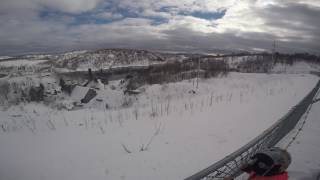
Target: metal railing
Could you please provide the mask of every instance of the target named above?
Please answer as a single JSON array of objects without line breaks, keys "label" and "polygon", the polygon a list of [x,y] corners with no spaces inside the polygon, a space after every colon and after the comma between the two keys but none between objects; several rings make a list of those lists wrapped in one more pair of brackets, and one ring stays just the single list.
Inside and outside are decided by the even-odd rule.
[{"label": "metal railing", "polygon": [[300,119],[307,110],[310,105],[312,104],[313,100],[317,93],[320,86],[320,80],[310,93],[288,112],[285,116],[280,119],[270,127],[257,137],[236,151],[217,162],[205,169],[185,179],[186,180],[198,180],[202,179],[206,180],[217,179],[222,179],[226,177],[238,177],[241,173],[240,166],[244,163],[248,161],[250,157],[258,151],[264,148],[271,147],[275,145],[294,128]]}]

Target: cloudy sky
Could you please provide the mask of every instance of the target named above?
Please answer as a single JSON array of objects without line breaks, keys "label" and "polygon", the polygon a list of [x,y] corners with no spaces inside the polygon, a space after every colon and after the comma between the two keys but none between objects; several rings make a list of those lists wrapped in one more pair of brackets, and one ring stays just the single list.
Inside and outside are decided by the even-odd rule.
[{"label": "cloudy sky", "polygon": [[241,50],[251,50],[255,51],[272,49],[272,41],[277,40],[278,52],[301,52],[320,53],[320,0],[0,0],[0,55],[9,55],[40,52],[61,52],[71,50],[106,48],[129,48],[197,52],[211,52],[216,49]]}]

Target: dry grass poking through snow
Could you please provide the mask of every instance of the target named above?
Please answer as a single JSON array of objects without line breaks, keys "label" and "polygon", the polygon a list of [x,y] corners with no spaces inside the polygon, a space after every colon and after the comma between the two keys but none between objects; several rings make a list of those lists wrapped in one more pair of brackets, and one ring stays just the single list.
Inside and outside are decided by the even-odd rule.
[{"label": "dry grass poking through snow", "polygon": [[38,104],[27,104],[12,107],[5,111],[0,111],[0,177],[28,180],[36,180],[45,179],[50,180],[121,179],[182,179],[218,160],[247,142],[260,133],[287,112],[291,107],[299,102],[313,87],[319,78],[309,75],[283,75],[249,74],[231,73],[228,77],[221,78],[201,80],[199,89],[196,89],[193,80],[163,85],[145,86],[145,93],[138,95],[132,106],[128,108],[118,108],[108,109],[90,108],[71,111],[60,111]]}]

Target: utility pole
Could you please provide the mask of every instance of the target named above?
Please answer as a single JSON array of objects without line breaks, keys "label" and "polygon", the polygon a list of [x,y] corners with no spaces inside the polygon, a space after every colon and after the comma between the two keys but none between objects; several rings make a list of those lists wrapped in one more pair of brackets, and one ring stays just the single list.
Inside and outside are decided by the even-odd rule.
[{"label": "utility pole", "polygon": [[196,88],[198,89],[199,80],[200,70],[200,56],[198,59],[198,64],[197,77],[197,84]]},{"label": "utility pole", "polygon": [[273,63],[275,59],[276,47],[276,42],[275,39],[273,43],[272,53],[272,57]]}]

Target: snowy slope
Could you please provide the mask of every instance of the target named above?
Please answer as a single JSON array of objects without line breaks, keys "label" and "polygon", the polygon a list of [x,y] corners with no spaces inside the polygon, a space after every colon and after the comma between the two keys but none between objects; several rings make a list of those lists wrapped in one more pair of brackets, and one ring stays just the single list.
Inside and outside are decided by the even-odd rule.
[{"label": "snowy slope", "polygon": [[0,66],[6,67],[10,67],[25,66],[33,66],[37,64],[46,62],[48,60],[32,60],[24,59],[20,59],[18,60],[12,60],[0,62]]},{"label": "snowy slope", "polygon": [[[89,108],[70,111],[52,109],[40,104],[21,104],[0,112],[0,179],[35,180],[54,180],[121,179],[182,179],[224,157],[249,141],[259,134],[286,113],[290,108],[301,100],[316,84],[318,77],[307,75],[296,75],[278,74],[272,75],[231,73],[228,77],[200,80],[199,90],[195,88],[195,84],[193,80],[161,85],[144,86],[145,93],[132,97],[132,106],[127,108],[120,107],[111,109],[99,108]],[[107,101],[104,100],[101,106]]]},{"label": "snowy slope", "polygon": [[7,67],[33,66],[37,64],[43,65],[41,64],[51,65],[61,70],[68,71],[73,70],[81,71],[86,70],[90,68],[94,70],[106,69],[114,67],[133,66],[147,66],[153,64],[157,64],[164,63],[170,61],[179,61],[187,58],[193,54],[179,54],[160,52],[154,52],[145,50],[125,49],[101,49],[92,51],[88,50],[77,51],[73,51],[59,54],[45,54],[25,55],[21,56],[11,57],[11,59],[6,59],[6,56],[0,57],[0,68]]},{"label": "snowy slope", "polygon": [[152,52],[144,50],[122,49],[101,49],[103,50],[91,51],[83,51],[75,53],[69,53],[60,55],[55,62],[56,67],[62,67],[75,70],[86,70],[89,68],[96,70],[114,67],[125,66],[146,66],[152,64],[157,64],[166,62],[172,60],[177,60],[186,58],[182,55],[174,54],[169,54],[156,52]]}]

